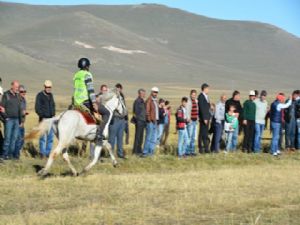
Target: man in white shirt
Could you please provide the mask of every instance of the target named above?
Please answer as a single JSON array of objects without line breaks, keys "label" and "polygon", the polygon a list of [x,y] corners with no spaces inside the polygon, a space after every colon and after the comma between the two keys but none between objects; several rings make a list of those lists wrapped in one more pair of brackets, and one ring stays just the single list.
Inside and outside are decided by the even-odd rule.
[{"label": "man in white shirt", "polygon": [[254,151],[255,153],[259,153],[261,149],[261,140],[265,126],[265,119],[268,109],[268,102],[266,101],[267,93],[264,89],[262,92],[261,90],[260,98],[257,98],[254,102],[256,106],[255,126],[255,130],[254,147]]},{"label": "man in white shirt", "polygon": [[214,152],[218,153],[220,148],[220,143],[222,135],[224,129],[225,111],[225,103],[227,99],[226,95],[223,95],[220,97],[220,101],[216,104],[216,108],[214,114],[213,121],[212,126],[213,124],[213,135],[211,147],[211,151]]}]

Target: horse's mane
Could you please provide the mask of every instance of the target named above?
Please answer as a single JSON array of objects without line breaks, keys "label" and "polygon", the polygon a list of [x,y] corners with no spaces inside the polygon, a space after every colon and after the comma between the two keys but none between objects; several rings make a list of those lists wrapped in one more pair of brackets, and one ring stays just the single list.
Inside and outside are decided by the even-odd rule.
[{"label": "horse's mane", "polygon": [[100,95],[100,100],[103,104],[110,100],[111,99],[115,96],[117,95],[118,97],[119,93],[118,90],[115,88],[111,89],[109,89],[109,91],[107,93]]}]

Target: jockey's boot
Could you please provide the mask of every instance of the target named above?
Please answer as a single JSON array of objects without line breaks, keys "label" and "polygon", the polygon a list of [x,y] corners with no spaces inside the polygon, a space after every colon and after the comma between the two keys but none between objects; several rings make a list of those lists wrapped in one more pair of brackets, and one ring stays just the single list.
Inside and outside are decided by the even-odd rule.
[{"label": "jockey's boot", "polygon": [[95,144],[101,146],[103,145],[104,136],[103,135],[103,131],[102,127],[98,125],[97,128],[95,140]]}]

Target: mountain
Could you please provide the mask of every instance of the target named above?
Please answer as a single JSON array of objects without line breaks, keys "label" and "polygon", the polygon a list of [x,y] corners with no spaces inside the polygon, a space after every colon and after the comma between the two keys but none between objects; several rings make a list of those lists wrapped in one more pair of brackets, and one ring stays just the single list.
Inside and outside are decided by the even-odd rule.
[{"label": "mountain", "polygon": [[46,79],[51,79],[56,83],[62,93],[71,91],[72,74],[76,71],[76,64],[78,59],[84,56],[90,58],[93,64],[91,69],[97,82],[113,80],[133,84],[155,84],[165,86],[200,86],[202,82],[208,82],[216,89],[278,89],[299,88],[296,83],[300,73],[300,38],[272,25],[255,22],[217,20],[160,5],[152,4],[113,6],[91,5],[69,6],[40,6],[0,2],[0,74],[4,80],[18,79],[28,83],[29,87],[35,90],[40,88],[39,84]]}]

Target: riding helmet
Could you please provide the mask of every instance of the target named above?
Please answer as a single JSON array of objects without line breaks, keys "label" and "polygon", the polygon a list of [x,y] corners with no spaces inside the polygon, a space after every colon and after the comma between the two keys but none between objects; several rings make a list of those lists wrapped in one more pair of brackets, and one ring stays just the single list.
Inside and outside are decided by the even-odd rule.
[{"label": "riding helmet", "polygon": [[90,62],[88,58],[82,58],[81,59],[80,58],[78,62],[78,66],[80,69],[84,69],[90,66]]}]

